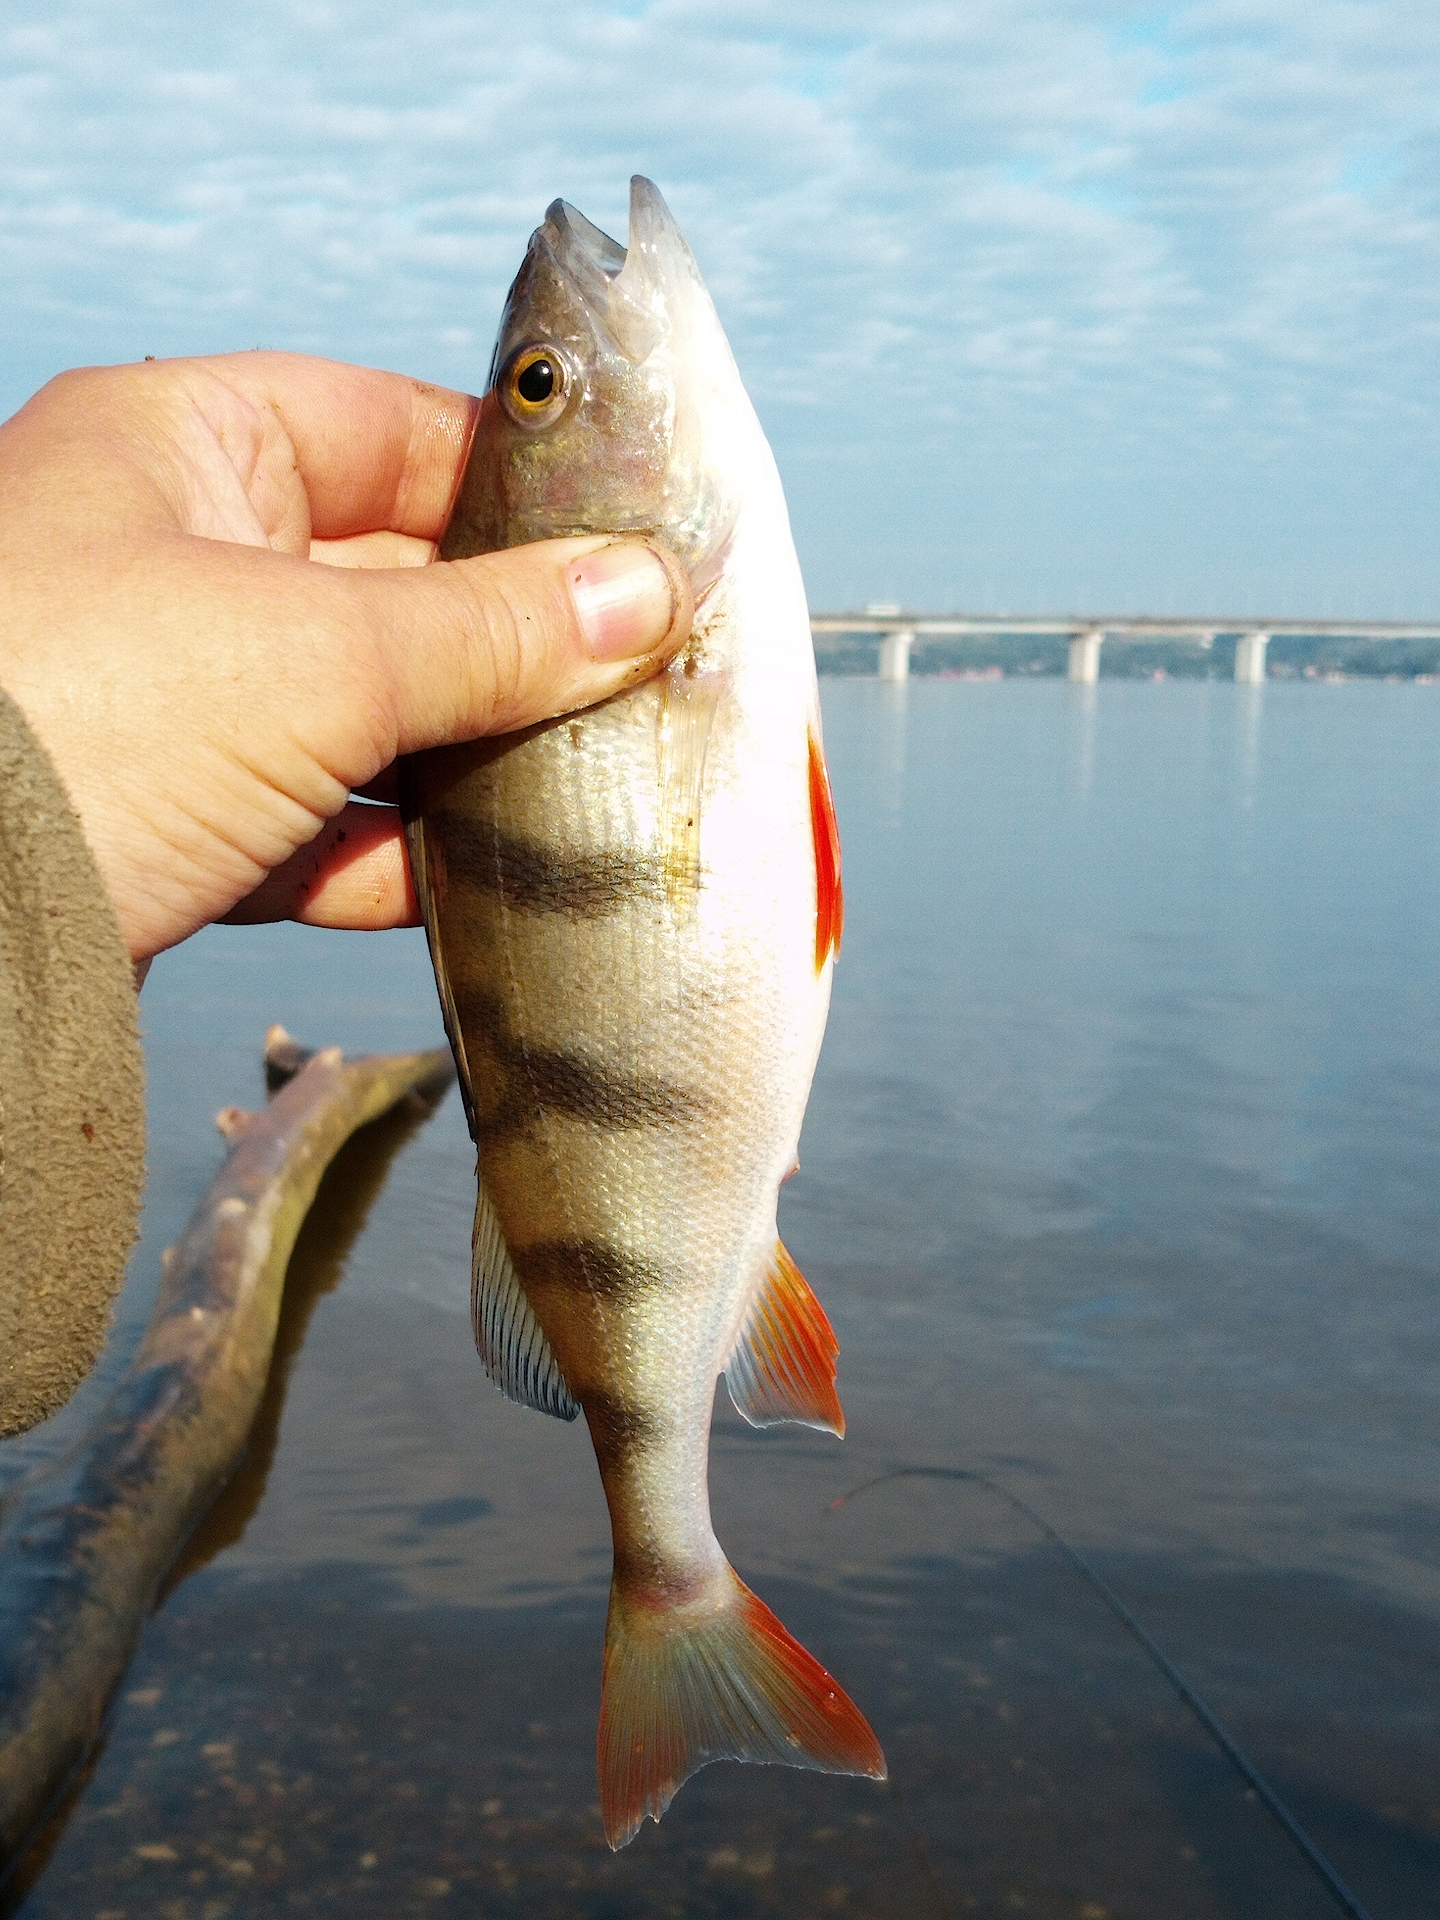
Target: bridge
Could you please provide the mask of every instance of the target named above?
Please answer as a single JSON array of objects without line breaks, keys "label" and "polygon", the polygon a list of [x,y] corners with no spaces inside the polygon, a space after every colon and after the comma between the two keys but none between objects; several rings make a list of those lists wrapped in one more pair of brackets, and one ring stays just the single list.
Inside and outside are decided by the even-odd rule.
[{"label": "bridge", "polygon": [[1098,680],[1101,644],[1172,639],[1197,641],[1208,647],[1218,636],[1236,637],[1234,679],[1241,684],[1262,684],[1266,677],[1266,650],[1271,637],[1286,635],[1310,639],[1385,640],[1440,640],[1440,623],[1203,617],[1199,618],[1123,614],[1107,615],[911,614],[896,606],[872,604],[864,613],[820,613],[811,616],[812,633],[822,645],[826,636],[880,635],[879,678],[898,682],[908,678],[911,648],[917,638],[1031,636],[1068,638],[1068,679],[1088,684]]}]

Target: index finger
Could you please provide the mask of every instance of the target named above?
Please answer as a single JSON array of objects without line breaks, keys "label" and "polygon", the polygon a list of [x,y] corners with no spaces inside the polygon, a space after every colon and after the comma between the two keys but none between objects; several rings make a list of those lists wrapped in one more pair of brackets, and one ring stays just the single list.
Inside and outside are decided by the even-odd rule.
[{"label": "index finger", "polygon": [[272,411],[290,441],[310,506],[312,537],[334,541],[381,530],[436,542],[443,532],[464,467],[480,404],[476,398],[406,376],[297,354],[261,351],[201,358],[191,361],[251,406]]}]

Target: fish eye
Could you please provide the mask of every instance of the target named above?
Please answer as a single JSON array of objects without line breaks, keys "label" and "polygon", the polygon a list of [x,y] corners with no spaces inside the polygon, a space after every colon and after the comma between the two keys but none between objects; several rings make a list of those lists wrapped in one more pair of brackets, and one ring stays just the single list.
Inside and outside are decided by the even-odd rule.
[{"label": "fish eye", "polygon": [[557,382],[555,363],[546,356],[528,361],[517,375],[515,383],[517,394],[529,404],[541,405],[550,399]]},{"label": "fish eye", "polygon": [[538,344],[521,348],[511,359],[500,381],[501,395],[507,410],[519,425],[529,427],[546,426],[559,417],[568,402],[572,383],[566,359],[556,348]]}]

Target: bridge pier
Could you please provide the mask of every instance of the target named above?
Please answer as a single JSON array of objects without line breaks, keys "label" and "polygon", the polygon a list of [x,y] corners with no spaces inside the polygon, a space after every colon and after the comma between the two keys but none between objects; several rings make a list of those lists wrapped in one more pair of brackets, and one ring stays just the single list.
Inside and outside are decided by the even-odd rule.
[{"label": "bridge pier", "polygon": [[887,633],[882,637],[879,657],[878,676],[883,682],[905,682],[909,676],[910,655],[914,634],[913,629],[899,629]]},{"label": "bridge pier", "polygon": [[1068,661],[1068,678],[1072,683],[1091,684],[1098,681],[1100,652],[1105,633],[1099,628],[1089,628],[1073,636],[1069,642]]},{"label": "bridge pier", "polygon": [[1237,641],[1234,672],[1236,684],[1257,685],[1263,684],[1266,678],[1266,651],[1270,635],[1262,631],[1252,631],[1241,635]]}]

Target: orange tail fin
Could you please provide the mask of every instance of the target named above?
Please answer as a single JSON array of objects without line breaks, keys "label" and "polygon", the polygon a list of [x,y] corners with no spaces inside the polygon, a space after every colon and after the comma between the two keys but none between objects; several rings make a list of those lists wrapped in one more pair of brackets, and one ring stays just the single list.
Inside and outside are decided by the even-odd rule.
[{"label": "orange tail fin", "polygon": [[647,1815],[658,1821],[678,1789],[698,1768],[718,1759],[777,1763],[841,1774],[886,1778],[885,1757],[867,1721],[835,1681],[727,1566],[701,1600],[666,1612],[630,1605],[613,1588],[606,1637],[598,1752],[600,1799],[607,1840],[616,1851],[632,1839]]}]

